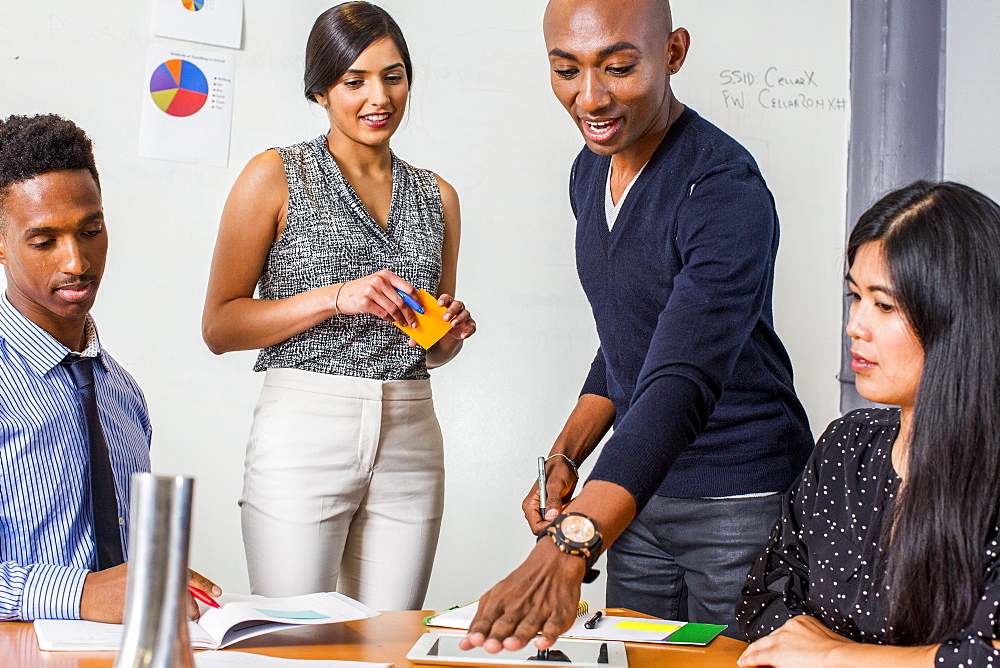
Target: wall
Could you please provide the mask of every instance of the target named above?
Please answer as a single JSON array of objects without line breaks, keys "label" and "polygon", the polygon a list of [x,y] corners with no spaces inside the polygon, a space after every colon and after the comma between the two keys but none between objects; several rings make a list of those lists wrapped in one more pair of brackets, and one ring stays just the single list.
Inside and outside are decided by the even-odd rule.
[{"label": "wall", "polygon": [[1000,60],[1000,51],[995,36],[1000,28],[1000,5],[994,0],[963,0],[947,3],[945,115],[944,176],[979,189],[994,199],[1000,201],[1000,172],[997,168],[997,157],[1000,153],[1000,134],[996,130],[996,113],[1000,105],[1000,70],[995,66]]},{"label": "wall", "polygon": [[[480,331],[456,360],[434,374],[436,401],[447,444],[447,504],[440,553],[427,601],[430,608],[472,600],[516,565],[533,543],[520,516],[519,501],[533,480],[535,456],[545,453],[569,412],[597,345],[593,322],[575,275],[572,251],[573,221],[566,196],[568,167],[583,141],[549,91],[539,0],[384,0],[408,37],[416,71],[409,118],[393,142],[398,155],[417,165],[432,168],[453,184],[462,198],[464,229],[458,291],[479,322]],[[66,0],[32,3],[0,2],[0,114],[58,112],[77,121],[95,140],[111,240],[107,273],[95,311],[104,344],[133,373],[146,391],[154,423],[154,470],[197,477],[191,564],[234,592],[247,590],[238,512],[244,444],[262,376],[250,373],[254,352],[212,356],[200,340],[200,313],[219,214],[229,188],[248,158],[267,147],[293,143],[326,131],[322,111],[304,101],[300,91],[302,49],[311,22],[330,2],[247,2],[244,47],[238,52],[230,168],[219,169],[136,158],[146,45],[166,41],[150,36],[148,3],[113,0],[97,5]],[[848,12],[846,4],[809,0],[674,0],[675,22],[692,30],[693,46],[686,67],[674,80],[681,99],[739,138],[754,153],[776,197],[783,226],[775,293],[776,324],[794,360],[798,387],[816,430],[836,415],[840,288],[847,125]],[[604,596],[592,585],[586,594],[597,604]]]}]

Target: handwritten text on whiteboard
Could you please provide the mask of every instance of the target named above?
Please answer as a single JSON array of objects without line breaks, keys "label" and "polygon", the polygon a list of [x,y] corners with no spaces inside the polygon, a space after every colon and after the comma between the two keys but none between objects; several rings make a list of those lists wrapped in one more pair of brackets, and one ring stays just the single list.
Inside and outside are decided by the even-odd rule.
[{"label": "handwritten text on whiteboard", "polygon": [[727,109],[740,110],[752,105],[767,110],[804,110],[842,112],[847,110],[847,100],[845,96],[825,91],[815,70],[805,69],[787,69],[771,66],[762,71],[743,69],[724,69],[719,72],[719,83],[723,100]]}]

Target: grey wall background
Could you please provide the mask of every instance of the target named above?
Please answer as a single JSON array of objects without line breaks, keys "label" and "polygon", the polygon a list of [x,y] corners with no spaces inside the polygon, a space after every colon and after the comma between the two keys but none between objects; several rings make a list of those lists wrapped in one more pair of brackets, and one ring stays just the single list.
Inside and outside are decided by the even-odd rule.
[{"label": "grey wall background", "polygon": [[945,95],[943,169],[945,178],[961,181],[981,190],[1000,202],[1000,169],[997,164],[1000,153],[1000,134],[997,117],[1000,106],[1000,50],[995,37],[1000,29],[1000,4],[995,0],[953,0],[947,3],[946,26],[946,76]]},{"label": "grey wall background", "polygon": [[[848,165],[847,219],[845,239],[863,211],[887,192],[918,179],[937,179],[941,177],[944,145],[946,34],[946,1],[942,0],[915,3],[904,0],[853,0],[851,24],[851,93],[853,108]],[[871,404],[856,392],[851,367],[850,340],[844,335],[841,365],[841,412]],[[846,300],[843,308],[845,326],[850,305]]]}]

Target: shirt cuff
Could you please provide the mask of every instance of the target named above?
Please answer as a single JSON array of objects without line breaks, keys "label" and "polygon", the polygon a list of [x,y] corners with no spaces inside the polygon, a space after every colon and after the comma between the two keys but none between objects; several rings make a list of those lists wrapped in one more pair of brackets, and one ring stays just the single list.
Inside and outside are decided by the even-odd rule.
[{"label": "shirt cuff", "polygon": [[26,621],[37,619],[80,619],[80,607],[84,582],[89,571],[71,567],[49,564],[34,564],[29,571],[22,594],[21,617]]}]

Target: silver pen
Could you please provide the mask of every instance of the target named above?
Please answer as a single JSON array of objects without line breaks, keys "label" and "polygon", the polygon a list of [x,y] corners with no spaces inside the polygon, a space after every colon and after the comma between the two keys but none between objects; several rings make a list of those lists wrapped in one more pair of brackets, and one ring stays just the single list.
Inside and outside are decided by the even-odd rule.
[{"label": "silver pen", "polygon": [[538,459],[538,480],[540,499],[540,513],[544,521],[545,518],[545,510],[547,501],[546,484],[546,458],[541,455]]}]

